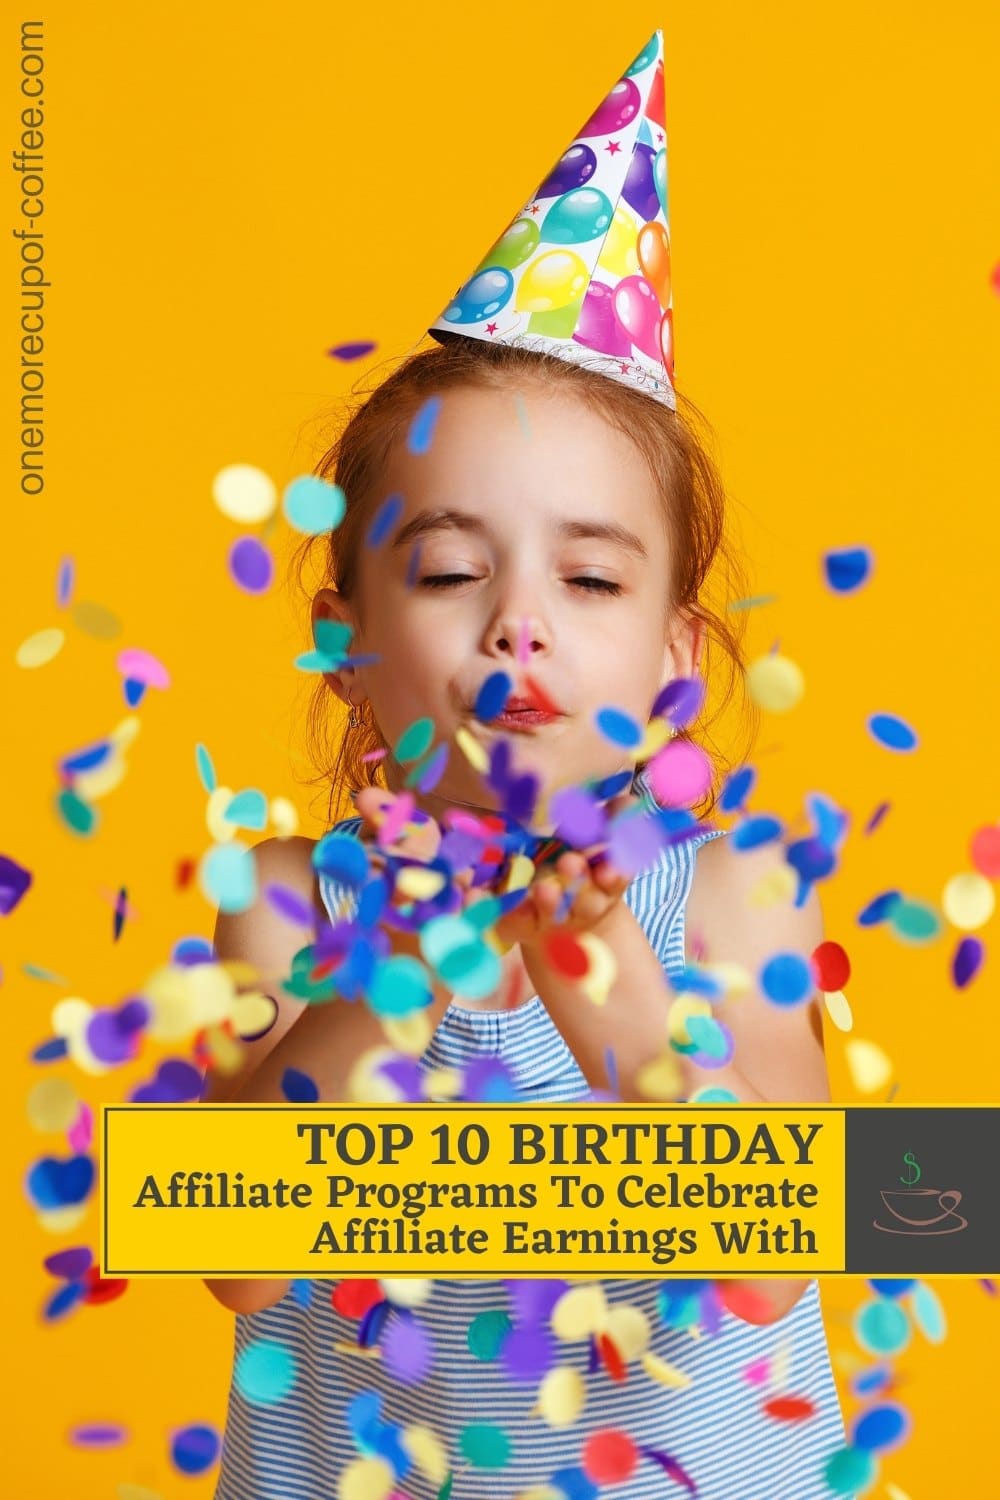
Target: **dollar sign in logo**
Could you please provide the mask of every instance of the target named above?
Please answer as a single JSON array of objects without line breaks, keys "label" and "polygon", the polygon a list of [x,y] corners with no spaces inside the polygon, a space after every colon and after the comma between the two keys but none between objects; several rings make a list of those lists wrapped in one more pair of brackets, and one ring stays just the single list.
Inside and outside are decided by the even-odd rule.
[{"label": "dollar sign in logo", "polygon": [[919,1180],[922,1174],[921,1169],[911,1151],[906,1151],[903,1158],[908,1174],[912,1171],[915,1175],[900,1176],[899,1180],[906,1186],[910,1187],[915,1185]]}]

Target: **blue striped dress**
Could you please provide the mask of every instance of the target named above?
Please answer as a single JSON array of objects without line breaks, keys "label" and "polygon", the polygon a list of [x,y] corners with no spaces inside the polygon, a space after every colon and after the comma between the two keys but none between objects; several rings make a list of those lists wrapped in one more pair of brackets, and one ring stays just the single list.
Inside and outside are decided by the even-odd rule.
[{"label": "blue striped dress", "polygon": [[[650,1327],[649,1349],[690,1378],[684,1389],[653,1382],[637,1360],[628,1365],[626,1380],[613,1380],[602,1363],[590,1372],[589,1340],[555,1344],[555,1360],[578,1370],[586,1383],[587,1402],[572,1425],[554,1429],[535,1413],[537,1381],[512,1381],[500,1363],[471,1353],[467,1334],[474,1319],[487,1312],[514,1314],[514,1282],[433,1280],[429,1298],[412,1311],[433,1342],[432,1371],[417,1383],[403,1384],[378,1360],[335,1347],[357,1346],[359,1323],[332,1307],[333,1279],[297,1282],[280,1303],[252,1315],[235,1315],[234,1361],[258,1340],[284,1345],[295,1360],[295,1383],[281,1400],[258,1405],[231,1383],[216,1500],[335,1500],[345,1467],[411,1426],[428,1426],[446,1447],[454,1500],[513,1500],[529,1489],[541,1491],[533,1500],[591,1500],[599,1492],[581,1468],[584,1443],[597,1429],[623,1429],[638,1447],[671,1455],[696,1487],[695,1493],[660,1463],[644,1455],[628,1479],[609,1486],[616,1500],[665,1500],[694,1493],[702,1500],[832,1500],[823,1476],[826,1460],[846,1442],[815,1278],[787,1316],[768,1326],[753,1326],[724,1311],[716,1333],[669,1327],[657,1307],[662,1280],[603,1280],[608,1305],[629,1304],[642,1310]],[[538,995],[508,1011],[474,1011],[450,1005],[421,1060],[421,1067],[461,1067],[484,1053],[504,1059],[522,1096],[552,1102],[586,1100],[590,1088]],[[657,864],[634,879],[624,896],[669,975],[685,967],[684,915],[698,845],[724,831],[707,830],[662,851]],[[499,1425],[509,1437],[508,1461],[497,1469],[467,1463],[459,1441],[463,1427],[481,1423]],[[396,1436],[393,1486],[384,1500],[435,1500],[441,1488],[414,1463]],[[347,1419],[347,1406],[366,1395],[383,1437],[377,1447],[358,1447]],[[762,1401],[776,1393],[809,1398],[815,1410],[806,1420],[786,1421],[762,1414]],[[787,1372],[780,1390],[747,1379],[746,1369],[774,1354]],[[320,889],[332,920],[351,905],[352,895],[323,875]],[[361,820],[353,817],[335,825],[342,832],[356,832]]]}]

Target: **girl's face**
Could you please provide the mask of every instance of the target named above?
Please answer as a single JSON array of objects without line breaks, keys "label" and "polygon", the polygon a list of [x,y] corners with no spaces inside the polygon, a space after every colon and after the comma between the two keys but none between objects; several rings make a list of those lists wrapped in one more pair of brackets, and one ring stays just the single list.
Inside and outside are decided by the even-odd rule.
[{"label": "girl's face", "polygon": [[[666,681],[695,673],[700,647],[699,622],[671,617],[668,607],[669,541],[659,499],[640,453],[629,440],[574,398],[530,386],[518,394],[470,388],[444,393],[429,450],[414,456],[401,440],[391,454],[374,504],[397,492],[405,505],[395,531],[379,548],[361,551],[356,598],[348,602],[329,589],[320,592],[312,612],[353,623],[352,654],[378,654],[378,663],[328,678],[338,694],[359,704],[367,697],[390,751],[412,721],[428,715],[451,747],[447,769],[431,795],[417,794],[418,805],[432,813],[453,802],[496,809],[497,803],[452,736],[461,725],[487,750],[500,734],[509,740],[514,770],[538,775],[545,797],[557,788],[612,774],[630,764],[627,755],[603,736],[594,719],[598,709],[613,704],[645,726],[654,697]],[[554,721],[523,730],[492,727],[474,718],[473,709],[481,684],[500,669],[513,680],[512,694],[527,697],[526,672],[562,712]],[[399,791],[407,772],[391,755],[384,761],[388,785]]]}]

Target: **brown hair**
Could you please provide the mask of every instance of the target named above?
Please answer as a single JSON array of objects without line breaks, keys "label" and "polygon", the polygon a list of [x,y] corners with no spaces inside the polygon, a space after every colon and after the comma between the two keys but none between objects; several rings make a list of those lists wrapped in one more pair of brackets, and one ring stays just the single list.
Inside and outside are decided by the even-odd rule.
[{"label": "brown hair", "polygon": [[[696,810],[702,817],[714,810],[720,776],[743,759],[743,753],[726,757],[707,732],[741,695],[738,721],[747,753],[758,728],[757,712],[745,694],[743,645],[746,613],[725,616],[728,603],[747,594],[741,555],[725,531],[726,499],[723,482],[699,430],[709,426],[694,404],[678,392],[676,412],[637,389],[551,354],[457,337],[410,355],[383,379],[352,389],[353,401],[337,438],[315,465],[314,473],[338,484],[347,498],[344,518],[334,532],[306,539],[293,553],[291,567],[308,606],[319,587],[331,587],[349,599],[355,587],[360,554],[370,519],[385,498],[379,484],[388,456],[428,397],[460,385],[503,390],[531,380],[579,397],[611,425],[628,436],[644,456],[666,511],[674,563],[669,600],[704,622],[705,644],[701,667],[708,691],[700,716],[679,735],[699,742],[712,759],[716,782]],[[317,774],[304,783],[328,788],[327,828],[342,812],[347,790],[386,785],[379,761],[363,763],[365,753],[386,747],[367,701],[356,709],[360,723],[350,730],[330,712],[334,695],[321,676],[315,680],[306,714],[306,747]],[[302,581],[306,566],[318,560],[318,581],[311,587]],[[721,581],[723,598],[716,608],[703,595]],[[716,657],[728,667],[721,682]]]}]

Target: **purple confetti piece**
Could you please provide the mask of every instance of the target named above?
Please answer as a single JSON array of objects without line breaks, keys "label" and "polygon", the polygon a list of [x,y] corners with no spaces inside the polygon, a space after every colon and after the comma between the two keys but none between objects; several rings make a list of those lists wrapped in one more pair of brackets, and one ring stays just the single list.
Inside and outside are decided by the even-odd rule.
[{"label": "purple confetti piece", "polygon": [[654,701],[651,717],[664,717],[677,729],[682,729],[692,722],[699,712],[705,697],[705,683],[703,678],[678,678],[666,685]]},{"label": "purple confetti piece", "polygon": [[330,356],[345,361],[351,361],[368,355],[378,347],[376,342],[368,340],[346,342],[333,346],[325,352]]},{"label": "purple confetti piece", "polygon": [[605,841],[608,821],[604,809],[594,796],[581,787],[567,787],[556,792],[550,800],[550,814],[558,836],[576,848],[582,849]]},{"label": "purple confetti piece", "polygon": [[504,1340],[501,1351],[501,1362],[510,1380],[536,1382],[544,1378],[556,1360],[556,1347],[553,1334],[538,1326],[528,1324],[511,1329]]},{"label": "purple confetti piece", "polygon": [[269,884],[264,887],[263,893],[266,900],[276,913],[296,925],[310,930],[314,927],[316,916],[312,903],[293,889],[279,884]]},{"label": "purple confetti piece", "polygon": [[255,536],[245,536],[238,539],[229,550],[229,569],[234,582],[245,591],[252,594],[263,593],[270,585],[273,574],[273,561],[267,548]]},{"label": "purple confetti piece", "polygon": [[869,835],[877,829],[892,806],[890,802],[882,802],[875,810],[870,817],[864,829],[864,834]]},{"label": "purple confetti piece", "polygon": [[395,529],[402,514],[404,506],[403,496],[397,493],[392,493],[382,502],[371,521],[365,537],[365,546],[373,549],[379,547]]},{"label": "purple confetti piece", "polygon": [[385,1367],[398,1379],[405,1384],[416,1384],[429,1373],[433,1362],[433,1346],[426,1328],[417,1318],[394,1318],[384,1332],[381,1342]]},{"label": "purple confetti piece", "polygon": [[959,943],[952,958],[952,977],[957,988],[964,988],[969,984],[981,968],[985,955],[985,947],[980,939],[967,935]]},{"label": "purple confetti piece", "polygon": [[93,1262],[93,1252],[86,1246],[68,1248],[55,1253],[44,1260],[43,1265],[50,1274],[64,1280],[78,1280],[86,1274]]},{"label": "purple confetti piece", "polygon": [[680,1483],[693,1495],[698,1495],[698,1490],[696,1484],[677,1461],[667,1454],[658,1450],[647,1448],[641,1448],[640,1452],[645,1456],[650,1458],[664,1468],[668,1476]]},{"label": "purple confetti piece", "polygon": [[560,1278],[506,1279],[503,1283],[509,1299],[512,1319],[515,1324],[543,1324],[547,1323],[555,1306],[569,1288],[569,1282]]},{"label": "purple confetti piece", "polygon": [[71,1429],[68,1435],[70,1441],[82,1447],[97,1448],[109,1448],[119,1446],[128,1440],[128,1431],[119,1424],[106,1423],[104,1424],[86,1424]]},{"label": "purple confetti piece", "polygon": [[0,855],[0,915],[6,915],[13,911],[31,885],[33,877],[32,873],[8,856]]}]

